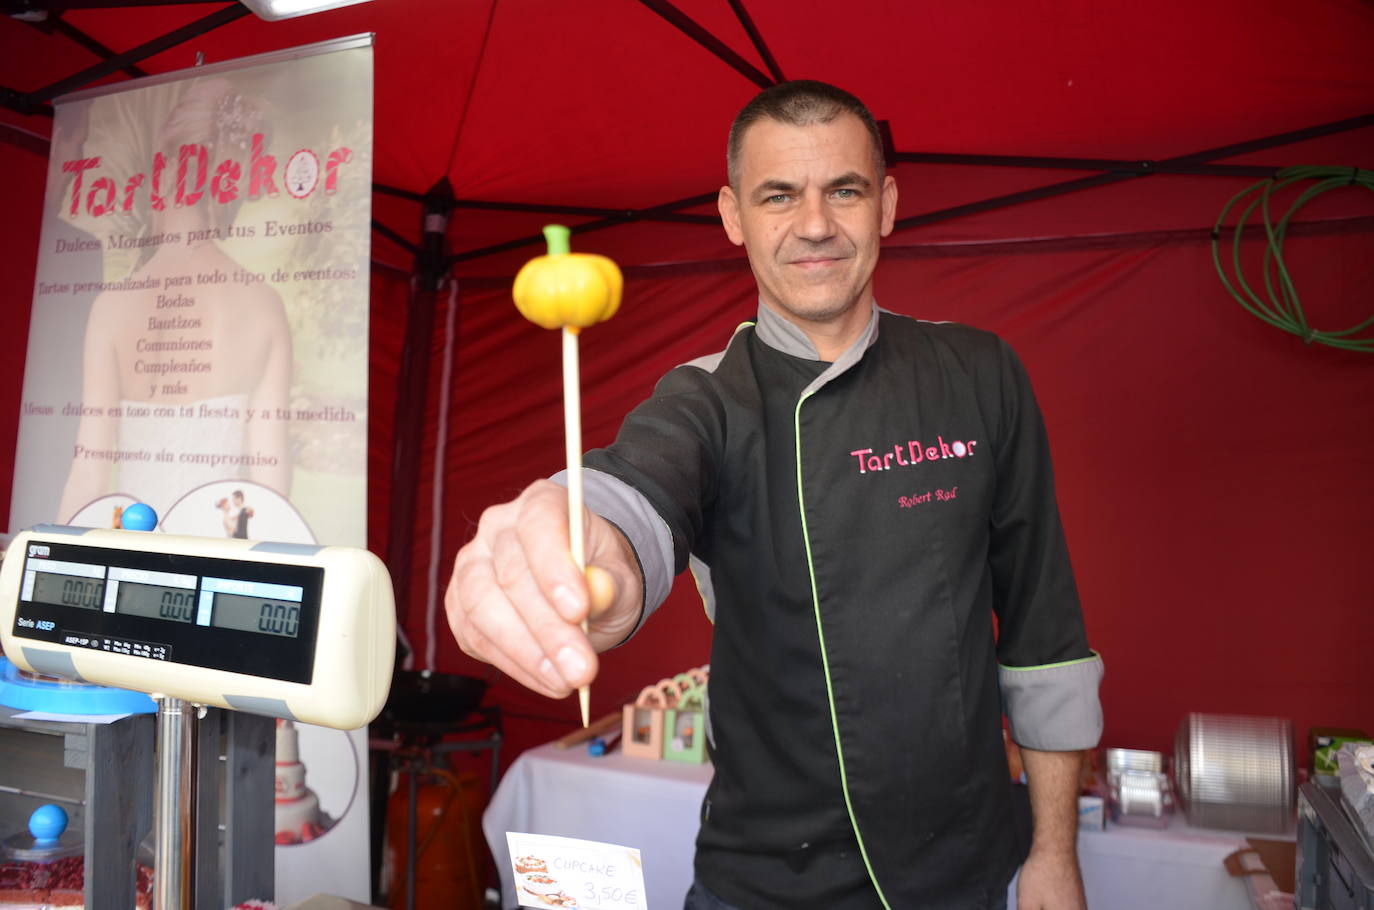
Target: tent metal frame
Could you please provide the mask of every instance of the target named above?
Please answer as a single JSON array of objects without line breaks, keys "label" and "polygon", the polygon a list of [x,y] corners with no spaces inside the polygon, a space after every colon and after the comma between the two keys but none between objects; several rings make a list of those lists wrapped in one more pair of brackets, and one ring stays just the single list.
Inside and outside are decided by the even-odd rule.
[{"label": "tent metal frame", "polygon": [[[889,123],[879,122],[888,166],[901,164],[1028,168],[1098,172],[1086,176],[905,217],[896,221],[894,231],[905,230],[992,210],[1159,174],[1262,179],[1275,175],[1277,166],[1217,164],[1217,160],[1374,125],[1373,113],[1166,159],[1112,159],[897,151]],[[0,0],[0,12],[13,16],[47,14],[47,18],[31,23],[38,29],[60,33],[105,60],[30,93],[0,86],[0,104],[23,114],[52,114],[51,99],[121,70],[135,77],[146,75],[136,63],[250,14],[238,1],[119,54],[60,19],[65,10],[201,3],[205,0]],[[642,208],[624,209],[459,198],[450,200],[453,209],[558,215],[592,219],[572,227],[573,232],[585,233],[642,220],[719,227],[718,216],[685,211],[715,202],[716,190]],[[641,4],[761,89],[784,79],[783,72],[741,0],[727,1],[768,73],[758,68],[668,0],[640,0]],[[451,253],[445,261],[448,266],[544,242],[541,234],[530,234],[503,242]],[[422,246],[375,219],[371,223],[377,233],[418,257]],[[374,191],[425,205],[430,195],[374,182]],[[0,131],[0,139],[30,149],[34,147],[32,135],[9,127]]]},{"label": "tent metal frame", "polygon": [[[134,64],[250,14],[249,9],[234,1],[201,18],[121,53],[111,53],[110,49],[66,23],[58,26],[61,17],[53,17],[51,28],[105,59],[101,62],[34,91],[22,92],[0,86],[0,104],[23,114],[52,114],[50,100],[119,71],[126,70]],[[11,16],[34,12],[62,12],[70,8],[120,7],[138,5],[176,5],[193,2],[198,0],[154,0],[151,4],[144,0],[118,0],[0,0],[0,9]],[[41,29],[48,19],[33,24]],[[141,75],[147,75],[141,70],[135,70]]]}]

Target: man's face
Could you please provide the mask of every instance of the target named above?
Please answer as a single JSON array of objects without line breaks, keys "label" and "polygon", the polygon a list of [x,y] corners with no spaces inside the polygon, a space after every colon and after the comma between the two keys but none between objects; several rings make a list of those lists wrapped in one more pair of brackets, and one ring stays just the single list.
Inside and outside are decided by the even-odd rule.
[{"label": "man's face", "polygon": [[836,320],[870,299],[880,240],[892,230],[897,196],[895,182],[891,176],[878,180],[870,136],[859,118],[844,113],[829,123],[795,126],[764,118],[746,129],[739,159],[739,187],[722,187],[718,202],[727,234],[734,244],[744,244],[764,303],[795,322],[821,324]]}]

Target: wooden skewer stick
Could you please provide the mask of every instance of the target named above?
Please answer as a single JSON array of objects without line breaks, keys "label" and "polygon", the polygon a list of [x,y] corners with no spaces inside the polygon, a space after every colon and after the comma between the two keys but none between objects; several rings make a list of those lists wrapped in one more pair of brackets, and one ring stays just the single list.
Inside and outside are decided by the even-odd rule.
[{"label": "wooden skewer stick", "polygon": [[622,711],[616,711],[597,720],[590,725],[573,731],[554,741],[555,748],[565,750],[595,737],[604,735],[618,728],[624,719]]},{"label": "wooden skewer stick", "polygon": [[[570,253],[568,227],[551,224],[544,227],[548,254],[531,260],[518,272],[512,287],[514,302],[523,316],[545,329],[562,328],[564,407],[569,516],[569,541],[572,560],[586,579],[586,563],[582,472],[578,338],[580,328],[610,319],[619,306],[624,280],[616,264],[604,256]],[[579,697],[583,727],[589,725],[590,687],[580,686]],[[587,634],[588,622],[581,622],[582,633]]]},{"label": "wooden skewer stick", "polygon": [[[585,577],[586,565],[583,513],[582,450],[580,411],[580,398],[578,328],[574,326],[563,326],[562,333],[565,441],[568,487],[570,548],[572,557],[578,569]],[[583,728],[589,727],[590,699],[589,685],[579,686],[578,693]],[[585,635],[589,626],[584,619],[582,629]]]}]

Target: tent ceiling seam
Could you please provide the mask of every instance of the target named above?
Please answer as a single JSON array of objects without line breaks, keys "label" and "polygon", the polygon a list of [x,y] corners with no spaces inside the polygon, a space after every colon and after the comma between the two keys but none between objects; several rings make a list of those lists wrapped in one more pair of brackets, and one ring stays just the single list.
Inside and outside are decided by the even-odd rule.
[{"label": "tent ceiling seam", "polygon": [[717,37],[667,0],[640,0],[640,2],[731,67],[762,89],[773,85],[774,81],[747,61]]},{"label": "tent ceiling seam", "polygon": [[730,5],[756,50],[775,82],[782,83],[785,78],[770,50],[745,7],[742,0],[729,0]]},{"label": "tent ceiling seam", "polygon": [[499,0],[491,0],[482,39],[469,83],[463,106],[456,129],[444,171],[445,175],[451,172],[459,147],[476,86],[482,70],[482,66],[493,26],[496,9]]}]

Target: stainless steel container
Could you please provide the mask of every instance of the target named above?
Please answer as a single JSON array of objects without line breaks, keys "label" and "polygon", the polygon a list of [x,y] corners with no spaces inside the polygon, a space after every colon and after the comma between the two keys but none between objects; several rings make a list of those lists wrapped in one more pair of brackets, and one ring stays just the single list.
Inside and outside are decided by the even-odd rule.
[{"label": "stainless steel container", "polygon": [[1175,774],[1179,797],[1190,823],[1202,827],[1255,832],[1280,833],[1291,831],[1295,824],[1296,774],[1293,722],[1287,718],[1189,713],[1181,723],[1176,737]]},{"label": "stainless steel container", "polygon": [[1130,749],[1110,748],[1105,750],[1105,760],[1108,773],[1130,771],[1162,773],[1167,771],[1165,756],[1160,752]]},{"label": "stainless steel container", "polygon": [[1167,827],[1173,812],[1174,801],[1167,771],[1167,760],[1163,754],[1151,751],[1112,748],[1105,751],[1105,757],[1109,812],[1114,823],[1126,825],[1142,825],[1152,827]]}]

